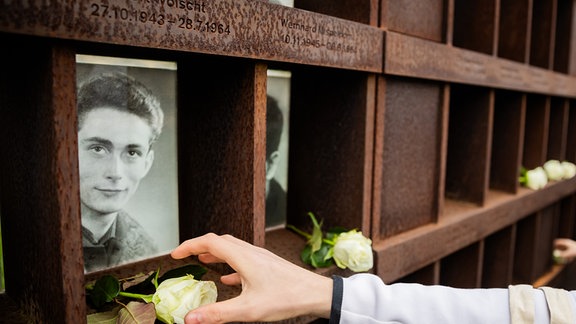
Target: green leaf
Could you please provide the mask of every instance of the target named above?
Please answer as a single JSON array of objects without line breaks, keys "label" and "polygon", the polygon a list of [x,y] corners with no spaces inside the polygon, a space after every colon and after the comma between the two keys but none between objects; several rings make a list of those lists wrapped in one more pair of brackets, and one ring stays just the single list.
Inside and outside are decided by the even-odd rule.
[{"label": "green leaf", "polygon": [[155,288],[156,291],[157,289],[159,284],[158,277],[159,279],[160,268],[157,268],[159,269],[155,272],[154,279],[153,277],[152,282]]},{"label": "green leaf", "polygon": [[119,294],[119,296],[127,297],[129,298],[140,299],[147,303],[149,303],[151,302],[154,295],[155,294],[143,294],[133,293],[122,291]]},{"label": "green leaf", "polygon": [[203,275],[207,273],[207,269],[199,265],[192,264],[173,269],[168,271],[158,279],[158,284],[167,279],[181,277],[188,275],[192,275],[196,280],[200,280],[203,276]]},{"label": "green leaf", "polygon": [[304,249],[302,250],[300,255],[301,259],[305,264],[312,265],[311,256],[312,252],[311,251],[311,246],[307,245],[306,245]]},{"label": "green leaf", "polygon": [[120,284],[118,280],[112,276],[106,275],[97,280],[92,288],[89,292],[90,298],[95,307],[98,308],[102,307],[105,303],[110,302],[116,297],[117,297],[120,291]]},{"label": "green leaf", "polygon": [[346,228],[338,226],[339,227],[334,227],[329,230],[326,234],[326,238],[331,241],[332,241],[340,234],[348,231]]},{"label": "green leaf", "polygon": [[287,224],[286,227],[287,229],[291,229],[292,230],[298,234],[302,236],[308,240],[311,238],[311,234],[305,232],[290,224]]},{"label": "green leaf", "polygon": [[152,303],[152,301],[154,294],[148,294],[150,295],[142,296],[141,299],[147,303]]},{"label": "green leaf", "polygon": [[117,307],[107,312],[102,312],[91,314],[87,316],[87,324],[116,324],[116,323],[118,316],[118,312],[120,308],[121,307]]},{"label": "green leaf", "polygon": [[527,172],[528,170],[523,166],[521,166],[520,170],[520,174],[518,179],[520,184],[526,184],[527,180]]},{"label": "green leaf", "polygon": [[155,307],[153,303],[145,303],[131,301],[125,307],[120,310],[117,323],[120,324],[154,324],[156,320],[156,316]]},{"label": "green leaf", "polygon": [[307,246],[303,249],[300,256],[303,262],[312,266],[316,268],[328,267],[333,265],[332,253],[333,249],[331,245],[326,243],[322,243],[321,248],[317,251],[313,253],[311,251],[311,247]]},{"label": "green leaf", "polygon": [[309,212],[308,214],[310,217],[313,223],[313,230],[311,238],[308,240],[308,244],[311,246],[312,250],[313,253],[317,251],[321,248],[322,243],[323,235],[321,228],[322,222],[318,223],[313,213]]},{"label": "green leaf", "polygon": [[330,246],[327,253],[326,253],[324,257],[324,261],[328,261],[328,260],[333,258],[334,252],[334,246],[330,245]]},{"label": "green leaf", "polygon": [[328,244],[323,242],[320,249],[312,254],[311,257],[311,263],[314,267],[318,268],[327,267],[333,265],[333,261],[331,257],[331,252],[334,248],[332,246]]}]

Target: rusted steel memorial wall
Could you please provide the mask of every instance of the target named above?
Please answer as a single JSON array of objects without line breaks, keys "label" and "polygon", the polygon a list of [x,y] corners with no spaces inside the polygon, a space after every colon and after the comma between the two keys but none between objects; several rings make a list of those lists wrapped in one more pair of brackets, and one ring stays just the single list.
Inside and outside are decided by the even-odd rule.
[{"label": "rusted steel memorial wall", "polygon": [[0,31],[87,41],[166,49],[308,64],[374,72],[382,71],[383,32],[376,28],[315,13],[257,1],[144,0],[130,1],[37,1],[3,1],[0,10]]},{"label": "rusted steel memorial wall", "polygon": [[[86,301],[85,284],[106,273],[125,278],[160,268],[168,270],[196,259],[175,261],[165,252],[101,270],[86,272],[83,247],[77,96],[80,81],[97,72],[120,68],[148,81],[162,95],[166,124],[161,138],[171,139],[169,154],[161,154],[162,142],[155,143],[156,167],[171,170],[153,179],[140,209],[173,223],[151,223],[171,245],[207,232],[228,233],[268,249],[305,268],[299,256],[305,241],[282,224],[308,229],[310,211],[327,227],[357,228],[372,239],[375,264],[372,271],[388,283],[398,281],[463,287],[504,287],[514,283],[565,284],[571,267],[554,264],[550,257],[554,237],[576,237],[576,178],[549,182],[545,188],[533,191],[519,184],[521,168],[533,169],[552,159],[576,162],[576,0],[479,1],[457,0],[400,1],[392,0],[294,0],[294,7],[253,0],[0,0],[0,50],[4,58],[0,81],[0,211],[6,288],[0,295],[0,322],[4,313],[28,316],[24,323],[83,323],[91,310]],[[287,122],[286,180],[285,223],[268,227],[266,185],[269,97],[271,88],[281,94]],[[351,274],[336,267],[310,269],[326,276]],[[238,289],[218,286],[221,300],[238,294]],[[215,280],[229,268],[210,266],[207,277]],[[316,318],[302,317],[285,323],[312,323]],[[169,211],[148,208],[162,203],[171,207]]]}]

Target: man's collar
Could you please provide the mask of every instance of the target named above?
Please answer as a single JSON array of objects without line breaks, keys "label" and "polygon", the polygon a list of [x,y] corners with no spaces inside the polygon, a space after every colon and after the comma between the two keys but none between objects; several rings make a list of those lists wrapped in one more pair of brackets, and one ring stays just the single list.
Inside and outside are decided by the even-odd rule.
[{"label": "man's collar", "polygon": [[95,247],[100,246],[104,246],[108,241],[116,236],[116,232],[117,216],[107,231],[98,241],[95,241],[93,233],[86,227],[82,226],[82,230],[83,246],[90,246]]}]

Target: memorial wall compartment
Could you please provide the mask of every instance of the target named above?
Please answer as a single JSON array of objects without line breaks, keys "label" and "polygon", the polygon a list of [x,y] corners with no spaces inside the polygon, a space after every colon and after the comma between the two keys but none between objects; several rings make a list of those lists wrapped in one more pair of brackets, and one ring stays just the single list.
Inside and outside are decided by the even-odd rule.
[{"label": "memorial wall compartment", "polygon": [[[394,79],[390,74],[435,80],[437,85],[445,90],[444,100],[429,111],[444,109],[447,119],[438,133],[441,137],[440,149],[441,169],[435,178],[424,181],[437,181],[439,194],[428,215],[437,215],[426,225],[415,226],[406,221],[403,230],[398,230],[397,218],[388,216],[389,209],[379,207],[378,196],[374,196],[373,238],[380,241],[375,250],[381,261],[376,271],[387,281],[412,281],[420,277],[424,283],[443,284],[465,287],[503,286],[516,282],[549,283],[557,273],[550,258],[551,242],[558,235],[574,237],[573,217],[568,216],[573,210],[573,189],[568,189],[566,198],[530,202],[530,207],[515,208],[521,201],[528,202],[527,190],[519,186],[517,177],[522,166],[530,168],[541,165],[548,159],[573,160],[572,105],[573,91],[557,96],[551,91],[533,89],[507,77],[542,73],[530,59],[529,48],[546,48],[546,63],[538,67],[568,74],[574,62],[567,59],[573,51],[566,41],[573,32],[573,2],[552,2],[548,11],[532,8],[548,4],[526,1],[444,1],[440,6],[447,20],[437,19],[436,27],[446,26],[446,34],[441,37],[423,36],[412,27],[388,26],[384,68],[387,85]],[[409,193],[413,188],[403,188],[403,183],[387,184],[379,176],[379,163],[375,162],[375,190],[382,197],[395,195],[382,188],[393,187],[401,192]],[[388,123],[376,121],[376,153],[379,149],[379,129],[384,128],[384,152],[386,152]],[[375,159],[382,158],[384,171],[394,174],[394,164],[387,162],[391,157],[376,154]],[[422,200],[420,196],[407,194],[396,203],[400,206]],[[412,136],[408,127],[396,127],[395,139]],[[387,87],[384,111],[396,108],[390,101]],[[422,17],[413,17],[415,24],[430,25],[430,20]],[[527,219],[532,221],[532,232],[518,226]],[[460,276],[452,267],[465,265],[468,273]],[[393,13],[385,11],[380,25],[386,25]],[[495,56],[517,61],[525,64],[506,66],[508,62]],[[537,33],[546,33],[548,37],[536,44]],[[423,91],[413,86],[412,96],[423,96]],[[412,4],[412,12],[418,12],[423,4]],[[483,7],[482,14],[471,15],[479,6]],[[436,64],[422,56],[430,57],[442,62]],[[398,233],[394,237],[387,234],[392,228]],[[552,186],[573,186],[567,183],[559,183]],[[408,218],[413,221],[419,217],[415,213]],[[412,146],[421,145],[417,136]],[[436,248],[428,246],[426,242],[435,242]],[[469,51],[484,53],[478,56],[472,55]],[[466,68],[452,70],[448,65]],[[433,43],[445,43],[449,46],[438,46]],[[531,22],[545,20],[543,25]],[[396,55],[407,53],[401,60]],[[536,194],[538,201],[545,195]],[[532,246],[518,242],[531,242]],[[405,34],[413,36],[409,41]]]},{"label": "memorial wall compartment", "polygon": [[[179,44],[153,43],[146,45],[140,40],[88,39],[83,35],[30,30],[7,21],[0,13],[0,36],[10,58],[0,79],[0,113],[2,125],[1,204],[6,284],[0,307],[12,309],[12,301],[30,318],[44,322],[83,322],[87,311],[84,305],[84,282],[106,272],[126,276],[161,266],[167,269],[181,264],[163,256],[85,276],[81,262],[76,136],[75,86],[75,54],[87,54],[176,61],[178,66],[178,140],[180,240],[208,232],[230,233],[273,251],[301,265],[298,254],[305,241],[286,229],[265,230],[265,106],[267,69],[279,69],[291,72],[288,223],[304,228],[309,227],[308,210],[324,220],[326,228],[335,225],[360,229],[373,239],[376,264],[373,271],[387,282],[404,281],[467,287],[502,287],[512,283],[558,284],[569,269],[553,265],[550,257],[552,240],[558,236],[575,237],[576,178],[551,184],[538,192],[521,187],[517,179],[521,166],[533,168],[552,158],[576,162],[576,66],[574,1],[498,0],[359,1],[295,0],[293,9],[255,1],[239,1],[250,12],[293,14],[307,21],[322,21],[357,30],[359,46],[380,38],[382,43],[368,49],[381,59],[348,61],[341,56],[308,59],[305,55],[284,56],[264,42],[247,42],[252,46],[230,52],[214,47],[185,49]],[[330,267],[316,271],[323,274],[346,273]],[[211,268],[214,277],[225,268]],[[223,288],[223,297],[237,293]],[[286,322],[311,322],[311,317]]]}]

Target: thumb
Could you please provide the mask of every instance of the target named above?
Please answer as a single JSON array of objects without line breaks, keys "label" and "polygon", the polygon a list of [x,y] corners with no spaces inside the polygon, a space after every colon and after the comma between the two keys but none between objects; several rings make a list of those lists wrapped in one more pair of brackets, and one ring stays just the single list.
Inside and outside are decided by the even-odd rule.
[{"label": "thumb", "polygon": [[185,324],[216,324],[232,322],[243,320],[246,320],[240,317],[240,312],[236,311],[238,309],[237,302],[238,297],[237,297],[224,301],[210,304],[199,307],[189,312],[185,317]]}]

